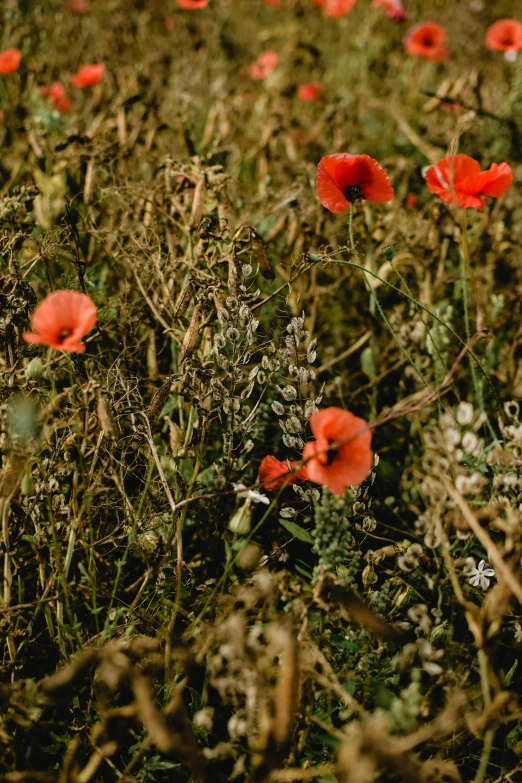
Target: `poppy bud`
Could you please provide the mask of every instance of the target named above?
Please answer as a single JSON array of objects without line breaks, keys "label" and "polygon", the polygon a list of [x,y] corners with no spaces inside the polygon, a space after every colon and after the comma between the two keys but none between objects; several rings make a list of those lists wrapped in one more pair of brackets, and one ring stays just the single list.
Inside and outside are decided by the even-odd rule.
[{"label": "poppy bud", "polygon": [[248,499],[239,507],[230,520],[228,524],[228,529],[234,533],[241,536],[247,535],[251,528],[251,519],[252,515],[250,498]]},{"label": "poppy bud", "polygon": [[249,542],[240,552],[236,559],[236,563],[239,568],[243,570],[248,571],[254,568],[258,565],[263,553],[263,551],[259,545]]},{"label": "poppy bud", "polygon": [[401,591],[396,597],[394,601],[394,605],[398,608],[406,604],[409,598],[411,591],[412,590],[408,587]]},{"label": "poppy bud", "polygon": [[26,474],[23,478],[21,484],[21,494],[25,496],[31,496],[35,495],[35,486],[31,474]]},{"label": "poppy bud", "polygon": [[29,380],[37,381],[41,379],[43,372],[43,367],[41,359],[38,357],[34,357],[28,364],[25,369],[25,377]]},{"label": "poppy bud", "polygon": [[382,249],[382,255],[386,260],[390,262],[394,260],[393,259],[395,255],[395,250],[394,246],[391,245],[386,247]]},{"label": "poppy bud", "polygon": [[321,258],[315,254],[310,252],[307,252],[304,257],[305,261],[312,263],[316,263],[321,261]]},{"label": "poppy bud", "polygon": [[366,587],[376,582],[377,580],[374,567],[372,564],[368,564],[364,569],[362,573],[362,577],[363,585]]}]

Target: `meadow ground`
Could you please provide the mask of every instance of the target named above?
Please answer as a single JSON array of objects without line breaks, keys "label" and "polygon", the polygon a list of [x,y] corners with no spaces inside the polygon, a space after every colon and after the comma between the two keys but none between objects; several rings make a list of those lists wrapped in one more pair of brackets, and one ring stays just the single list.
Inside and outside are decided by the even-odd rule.
[{"label": "meadow ground", "polygon": [[[0,398],[1,409],[0,780],[69,783],[152,781],[371,783],[519,783],[522,779],[522,671],[517,667],[522,649],[522,369],[522,5],[511,0],[388,0],[44,0],[2,0],[0,11]],[[506,28],[491,25],[517,16]]]}]

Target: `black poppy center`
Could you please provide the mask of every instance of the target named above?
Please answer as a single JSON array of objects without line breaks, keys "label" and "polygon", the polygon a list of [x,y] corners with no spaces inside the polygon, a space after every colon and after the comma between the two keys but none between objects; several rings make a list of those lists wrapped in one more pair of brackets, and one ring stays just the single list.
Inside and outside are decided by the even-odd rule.
[{"label": "black poppy center", "polygon": [[362,197],[361,190],[361,186],[357,184],[353,184],[346,187],[343,192],[345,197],[348,201],[352,202]]},{"label": "black poppy center", "polygon": [[65,339],[71,335],[72,330],[71,330],[67,328],[62,328],[60,332],[59,339],[60,342],[63,342]]},{"label": "black poppy center", "polygon": [[422,44],[426,47],[430,47],[434,46],[434,40],[430,37],[425,37],[422,42]]},{"label": "black poppy center", "polygon": [[507,36],[502,39],[502,43],[504,46],[508,46],[508,47],[513,45],[513,41],[512,37]]},{"label": "black poppy center", "polygon": [[333,463],[338,453],[338,449],[332,448],[330,447],[336,442],[334,441],[330,441],[329,439],[328,443],[330,448],[329,449],[326,454],[327,458],[327,463],[326,463],[329,467]]}]

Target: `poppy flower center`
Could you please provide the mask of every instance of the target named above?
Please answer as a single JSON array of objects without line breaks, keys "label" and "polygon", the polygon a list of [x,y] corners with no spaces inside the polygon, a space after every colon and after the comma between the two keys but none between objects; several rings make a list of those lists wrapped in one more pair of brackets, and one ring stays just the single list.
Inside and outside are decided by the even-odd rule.
[{"label": "poppy flower center", "polygon": [[67,328],[62,328],[60,332],[59,338],[59,342],[63,342],[66,338],[70,336],[72,330],[71,330]]},{"label": "poppy flower center", "polygon": [[433,39],[429,36],[425,36],[422,41],[422,45],[426,47],[431,47],[435,44],[434,43]]},{"label": "poppy flower center", "polygon": [[[326,453],[326,464],[327,466],[331,466],[336,458],[338,453],[337,449],[330,448]],[[328,441],[329,445],[330,445],[336,442],[334,441]]]},{"label": "poppy flower center", "polygon": [[353,184],[346,187],[343,192],[345,197],[348,201],[352,202],[362,197],[361,192],[361,186],[357,184]]},{"label": "poppy flower center", "polygon": [[513,41],[512,37],[508,36],[507,36],[503,38],[501,43],[506,46],[511,46],[513,45]]}]

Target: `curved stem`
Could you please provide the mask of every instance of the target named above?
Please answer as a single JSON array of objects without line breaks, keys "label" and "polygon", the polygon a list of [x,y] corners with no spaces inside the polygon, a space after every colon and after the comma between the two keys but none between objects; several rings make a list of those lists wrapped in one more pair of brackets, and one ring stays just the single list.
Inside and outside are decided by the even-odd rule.
[{"label": "curved stem", "polygon": [[[454,330],[433,311],[400,289],[381,277],[376,273],[367,269],[360,264],[349,261],[330,258],[320,258],[320,260],[326,263],[335,263],[350,266],[358,269],[370,275],[399,294],[430,315],[448,331],[452,335],[462,348],[466,348],[467,344]],[[486,372],[474,352],[468,348],[469,353],[476,365],[488,384],[500,410],[501,406],[495,390]]]}]

